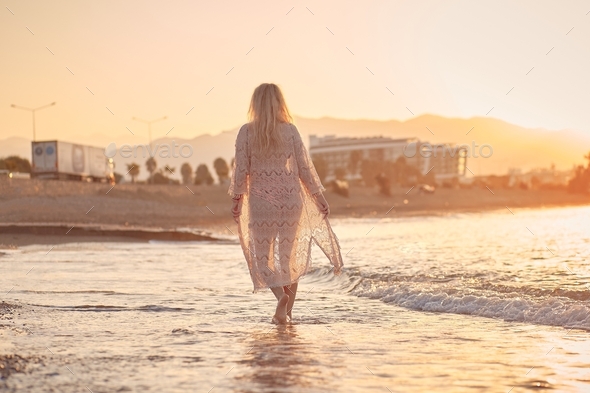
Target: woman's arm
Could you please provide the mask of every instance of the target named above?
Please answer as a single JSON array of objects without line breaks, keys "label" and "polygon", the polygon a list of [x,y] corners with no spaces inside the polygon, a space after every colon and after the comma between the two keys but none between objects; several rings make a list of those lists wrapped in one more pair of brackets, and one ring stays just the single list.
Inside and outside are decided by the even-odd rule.
[{"label": "woman's arm", "polygon": [[325,189],[321,182],[314,165],[308,152],[304,145],[300,135],[296,127],[293,124],[295,154],[300,178],[313,197],[321,213],[322,213],[325,219],[330,213],[328,204],[322,193]]},{"label": "woman's arm", "polygon": [[245,124],[239,131],[236,140],[234,161],[228,194],[232,196],[232,198],[241,195],[247,191],[249,176],[248,138],[247,135],[247,127]]},{"label": "woman's arm", "polygon": [[232,205],[231,212],[237,224],[239,221],[239,217],[241,214],[243,195],[247,190],[249,175],[249,166],[248,145],[247,126],[242,126],[238,133],[236,140],[234,161],[228,194],[232,196]]},{"label": "woman's arm", "polygon": [[242,205],[243,199],[243,194],[235,194],[232,198],[232,205],[231,212],[235,222],[239,224],[239,218],[241,214]]}]

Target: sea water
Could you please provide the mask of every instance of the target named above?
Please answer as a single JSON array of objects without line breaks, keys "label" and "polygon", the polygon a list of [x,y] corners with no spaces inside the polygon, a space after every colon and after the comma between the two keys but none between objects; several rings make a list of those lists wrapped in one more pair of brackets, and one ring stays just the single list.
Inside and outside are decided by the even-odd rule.
[{"label": "sea water", "polygon": [[313,271],[301,281],[291,326],[275,326],[270,323],[276,301],[270,291],[254,294],[241,248],[235,238],[223,243],[152,242],[146,243],[76,243],[25,246],[0,256],[2,300],[22,306],[15,310],[14,320],[0,321],[0,354],[17,354],[29,360],[24,373],[15,373],[0,382],[5,391],[111,392],[116,391],[184,392],[455,392],[590,391],[590,207],[549,209],[506,209],[492,212],[396,218],[395,211],[372,219],[331,219],[340,242],[345,263],[344,274],[334,277],[326,258],[316,249],[313,254]]}]

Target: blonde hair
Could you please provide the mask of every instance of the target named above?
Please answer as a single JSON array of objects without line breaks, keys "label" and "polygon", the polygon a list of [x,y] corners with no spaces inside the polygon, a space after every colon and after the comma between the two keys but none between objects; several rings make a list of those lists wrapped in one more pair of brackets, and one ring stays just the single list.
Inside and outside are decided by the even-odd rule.
[{"label": "blonde hair", "polygon": [[277,150],[283,145],[284,141],[278,126],[282,123],[292,123],[292,118],[289,112],[281,90],[277,85],[270,83],[263,83],[255,89],[251,99],[248,115],[250,121],[251,129],[254,133],[253,144],[253,151],[260,153],[265,154],[271,151]]}]

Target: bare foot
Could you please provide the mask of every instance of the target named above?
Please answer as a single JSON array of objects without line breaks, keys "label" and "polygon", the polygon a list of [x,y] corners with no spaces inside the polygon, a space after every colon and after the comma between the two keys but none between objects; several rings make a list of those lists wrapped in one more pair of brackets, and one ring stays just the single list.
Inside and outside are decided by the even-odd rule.
[{"label": "bare foot", "polygon": [[281,298],[278,301],[276,310],[274,315],[272,321],[277,324],[286,324],[287,322],[287,306],[289,301],[289,297],[287,294],[283,294]]}]

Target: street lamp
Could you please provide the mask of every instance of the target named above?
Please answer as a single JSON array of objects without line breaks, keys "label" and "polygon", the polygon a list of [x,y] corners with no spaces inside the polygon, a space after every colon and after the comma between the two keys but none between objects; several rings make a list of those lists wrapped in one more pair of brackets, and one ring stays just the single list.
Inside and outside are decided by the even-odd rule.
[{"label": "street lamp", "polygon": [[164,116],[164,117],[154,120],[149,121],[133,117],[133,121],[134,120],[148,124],[149,138],[149,144],[151,149],[152,141],[151,124],[159,121],[167,119],[167,116]]},{"label": "street lamp", "polygon": [[19,106],[12,104],[11,107],[18,109],[26,110],[32,112],[33,126],[33,141],[37,140],[36,139],[35,118],[35,112],[42,109],[52,106],[56,104],[56,102],[51,102],[53,103],[49,104],[40,107],[34,108],[30,108]]}]

